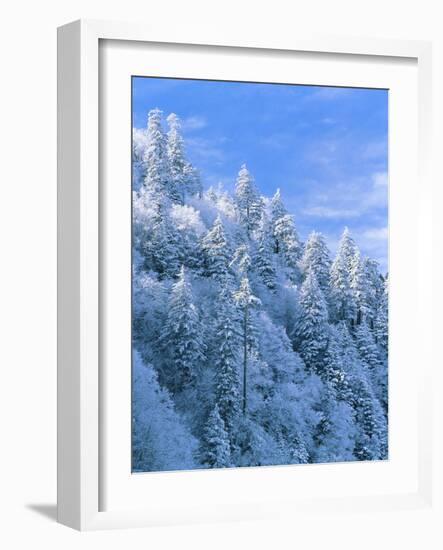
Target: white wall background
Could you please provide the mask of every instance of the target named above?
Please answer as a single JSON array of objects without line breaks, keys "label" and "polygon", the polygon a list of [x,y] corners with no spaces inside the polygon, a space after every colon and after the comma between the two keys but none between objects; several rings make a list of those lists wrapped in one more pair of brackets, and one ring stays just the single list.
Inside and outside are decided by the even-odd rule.
[{"label": "white wall background", "polygon": [[[190,33],[200,26],[226,29],[227,35],[254,28],[264,34],[295,33],[300,29],[323,33],[434,40],[434,75],[436,158],[442,157],[443,39],[443,17],[439,0],[410,1],[406,0],[274,0],[264,3],[257,0],[174,0],[159,2],[144,0],[67,0],[56,2],[46,1],[16,0],[2,6],[1,44],[0,129],[1,141],[0,216],[0,418],[2,449],[0,453],[0,546],[4,548],[110,548],[191,549],[246,548],[357,549],[391,548],[431,550],[442,547],[442,530],[430,514],[405,511],[383,517],[326,515],[298,520],[296,516],[291,523],[271,522],[197,526],[80,534],[54,523],[56,488],[56,97],[56,27],[79,17],[156,22],[166,27],[187,26]],[[442,250],[442,224],[439,219],[435,226],[435,246]],[[442,272],[440,264],[434,278],[442,283]],[[442,172],[439,166],[434,178],[442,183]],[[434,429],[440,434],[443,430],[441,424]],[[437,336],[439,327],[436,323],[434,329]],[[435,200],[435,213],[440,214]]]}]

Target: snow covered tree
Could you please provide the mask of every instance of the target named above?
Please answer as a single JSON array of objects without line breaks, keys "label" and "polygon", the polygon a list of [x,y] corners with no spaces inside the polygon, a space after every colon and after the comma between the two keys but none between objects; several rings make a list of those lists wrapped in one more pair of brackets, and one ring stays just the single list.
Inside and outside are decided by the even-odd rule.
[{"label": "snow covered tree", "polygon": [[[271,220],[272,228],[274,228],[276,221],[288,214],[288,213],[282,201],[280,189],[278,189],[274,195],[271,200],[270,208],[271,214]],[[275,247],[276,245],[275,253],[279,253],[278,242],[276,240]]]},{"label": "snow covered tree", "polygon": [[297,233],[292,215],[285,215],[275,221],[274,228],[274,235],[275,249],[279,251],[279,253],[283,260],[284,265],[289,269],[291,274],[290,276],[293,281],[298,280],[299,272],[298,263],[302,255],[302,246]]},{"label": "snow covered tree", "polygon": [[226,431],[224,423],[220,415],[219,410],[216,404],[209,417],[203,433],[201,447],[201,458],[203,464],[211,468],[220,468],[231,466],[230,455],[230,446],[228,434]]},{"label": "snow covered tree", "polygon": [[273,242],[270,223],[265,212],[263,212],[258,232],[257,250],[254,259],[254,266],[262,281],[271,291],[274,291],[276,287],[276,271],[273,259]]},{"label": "snow covered tree", "polygon": [[252,232],[257,226],[260,220],[262,208],[262,203],[258,193],[252,176],[248,170],[245,164],[243,164],[238,174],[235,190],[235,201],[238,212],[239,220],[240,223],[244,228],[249,238]]},{"label": "snow covered tree", "polygon": [[151,364],[144,364],[139,354],[134,350],[133,357],[133,373],[132,386],[133,390],[132,413],[132,458],[133,470],[139,472],[161,470],[169,470],[190,469],[196,467],[194,456],[197,446],[197,441],[188,430],[174,407],[171,397],[168,392],[160,387],[156,373]]},{"label": "snow covered tree", "polygon": [[242,313],[242,329],[243,367],[243,414],[246,414],[247,406],[247,374],[248,358],[250,350],[251,324],[250,314],[252,308],[257,307],[262,303],[257,297],[252,294],[248,278],[244,277],[241,281],[239,290],[234,293],[234,298]]},{"label": "snow covered tree", "polygon": [[303,255],[300,263],[302,272],[305,276],[310,271],[315,274],[319,286],[322,291],[325,298],[328,302],[329,290],[329,284],[331,264],[330,254],[323,235],[315,231],[312,231],[305,245]]},{"label": "snow covered tree", "polygon": [[202,268],[201,237],[206,230],[199,213],[193,206],[174,203],[170,209],[171,229],[171,242],[175,243],[176,253],[179,265],[183,265],[187,268],[198,271]]},{"label": "snow covered tree", "polygon": [[184,204],[186,192],[186,174],[185,170],[186,166],[186,162],[184,150],[184,143],[180,132],[181,128],[180,119],[175,113],[171,113],[167,118],[169,129],[167,136],[167,153],[168,157],[171,181],[171,187],[174,191],[174,197],[178,197],[182,205]]},{"label": "snow covered tree", "polygon": [[379,265],[377,261],[366,256],[363,260],[363,266],[366,280],[367,298],[367,312],[366,316],[371,330],[373,330],[379,302],[381,299],[385,289],[384,280],[380,273]]},{"label": "snow covered tree", "polygon": [[356,309],[356,317],[355,321],[357,325],[360,325],[363,321],[367,319],[370,312],[370,289],[364,261],[361,257],[359,250],[357,248],[351,262],[350,284]]},{"label": "snow covered tree", "polygon": [[309,270],[301,287],[299,299],[300,307],[300,317],[296,326],[294,337],[295,347],[298,352],[304,361],[308,370],[317,373],[321,372],[324,356],[328,343],[328,315],[326,303],[321,290],[317,282],[315,274]]},{"label": "snow covered tree", "polygon": [[[320,374],[325,383],[332,387],[335,392],[337,399],[349,402],[352,396],[352,391],[350,383],[350,376],[347,356],[343,352],[343,345],[342,334],[339,334],[335,326],[329,326],[328,342],[323,361],[323,365]],[[348,333],[349,342],[352,342]]]},{"label": "snow covered tree", "polygon": [[203,188],[200,175],[198,170],[189,162],[185,162],[183,171],[185,188],[189,196],[196,196],[201,199],[203,194]]},{"label": "snow covered tree", "polygon": [[357,431],[354,421],[353,411],[349,404],[337,399],[337,395],[333,389],[329,384],[325,384],[320,401],[318,405],[318,412],[320,420],[316,428],[314,437],[316,445],[315,456],[315,462],[328,462],[347,461],[354,460],[354,454],[356,435]]},{"label": "snow covered tree", "polygon": [[388,279],[386,279],[383,292],[380,297],[374,323],[374,332],[376,341],[378,345],[386,356],[388,352]]},{"label": "snow covered tree", "polygon": [[358,460],[377,460],[387,458],[387,422],[380,403],[374,394],[370,385],[364,377],[356,377],[353,381],[353,405],[356,417],[356,424],[358,432],[356,439],[356,445],[354,453]]},{"label": "snow covered tree", "polygon": [[145,177],[144,155],[148,144],[147,139],[147,132],[145,128],[144,130],[133,128],[132,151],[132,191],[139,191],[143,184]]},{"label": "snow covered tree", "polygon": [[373,336],[367,324],[364,322],[357,327],[355,331],[355,336],[357,349],[361,357],[372,371],[377,369],[381,362],[378,350]]},{"label": "snow covered tree", "polygon": [[336,256],[332,264],[330,276],[331,298],[334,320],[344,320],[350,323],[354,322],[356,307],[353,292],[351,286],[351,273],[352,261],[356,252],[356,247],[347,227],[345,229],[341,238]]},{"label": "snow covered tree", "polygon": [[230,267],[235,267],[241,276],[247,276],[249,271],[251,267],[252,262],[249,251],[249,247],[245,244],[242,244],[235,250],[233,258],[230,263]]},{"label": "snow covered tree", "polygon": [[133,229],[134,249],[140,256],[145,271],[155,270],[161,278],[176,276],[179,270],[177,240],[177,236],[170,218],[169,210],[160,195],[152,196],[149,190],[143,188],[138,192],[133,193]]},{"label": "snow covered tree", "polygon": [[379,349],[376,344],[374,337],[367,324],[365,322],[358,326],[355,332],[356,345],[361,358],[368,367],[371,380],[375,395],[380,401],[386,412],[388,405],[388,381],[387,364],[380,356]]},{"label": "snow covered tree", "polygon": [[174,201],[178,201],[179,197],[170,171],[167,147],[167,141],[162,126],[162,111],[158,109],[154,109],[148,112],[147,139],[147,146],[144,153],[143,161],[145,169],[145,178],[144,185],[150,192],[152,196],[162,195]]},{"label": "snow covered tree", "polygon": [[215,338],[212,346],[214,355],[215,369],[215,399],[220,415],[231,438],[234,428],[234,424],[240,410],[240,383],[239,379],[240,357],[240,346],[238,321],[232,297],[226,287],[222,287],[216,304],[215,319]]},{"label": "snow covered tree", "polygon": [[166,375],[168,386],[173,393],[179,392],[187,387],[195,384],[198,370],[205,356],[205,348],[202,338],[202,329],[197,311],[193,299],[191,286],[187,279],[185,269],[182,265],[177,282],[173,284],[168,306],[168,312],[162,337],[165,351],[170,358],[169,371]]},{"label": "snow covered tree", "polygon": [[223,279],[228,275],[229,271],[230,250],[221,217],[218,215],[212,227],[202,240],[202,249],[204,256],[204,274],[209,277],[213,277],[219,280]]}]

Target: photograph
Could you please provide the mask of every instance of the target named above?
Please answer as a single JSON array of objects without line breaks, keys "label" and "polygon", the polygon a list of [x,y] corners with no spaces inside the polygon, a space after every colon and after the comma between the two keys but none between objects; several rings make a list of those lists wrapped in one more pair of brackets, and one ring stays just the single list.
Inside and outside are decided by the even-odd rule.
[{"label": "photograph", "polygon": [[131,134],[132,181],[127,182],[132,214],[132,469],[134,473],[206,469],[377,461],[389,459],[388,430],[388,270],[388,143],[389,93],[388,89],[132,76],[132,120],[128,120],[128,139]]}]

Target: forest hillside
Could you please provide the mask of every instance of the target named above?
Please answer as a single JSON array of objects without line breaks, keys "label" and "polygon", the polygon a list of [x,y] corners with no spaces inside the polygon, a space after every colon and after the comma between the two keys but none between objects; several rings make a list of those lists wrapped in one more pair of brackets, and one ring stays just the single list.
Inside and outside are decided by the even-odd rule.
[{"label": "forest hillside", "polygon": [[197,169],[188,161],[178,116],[170,114],[165,122],[161,110],[150,110],[146,129],[133,132],[133,471],[146,471],[386,459],[388,422],[388,309],[387,278],[380,273],[376,260],[363,256],[349,231],[345,227],[335,257],[332,257],[323,234],[313,231],[303,243],[278,188],[272,197],[263,196],[246,164],[238,168],[233,195],[221,187],[204,189]]}]

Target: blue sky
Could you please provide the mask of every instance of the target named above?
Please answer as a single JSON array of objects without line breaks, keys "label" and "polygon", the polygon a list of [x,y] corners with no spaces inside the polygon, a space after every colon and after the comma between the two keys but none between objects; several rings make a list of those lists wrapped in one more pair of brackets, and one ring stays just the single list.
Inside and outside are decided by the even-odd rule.
[{"label": "blue sky", "polygon": [[242,163],[246,163],[261,193],[270,196],[279,188],[289,211],[294,215],[297,229],[304,240],[313,229],[324,233],[333,252],[343,228],[348,225],[362,252],[380,261],[382,270],[387,270],[388,146],[388,92],[384,90],[170,79],[135,77],[133,81],[133,123],[136,128],[145,128],[148,110],[157,107],[164,111],[165,116],[174,111],[182,120],[188,158],[201,172],[205,188],[220,182],[229,190],[233,190],[237,173]]}]

